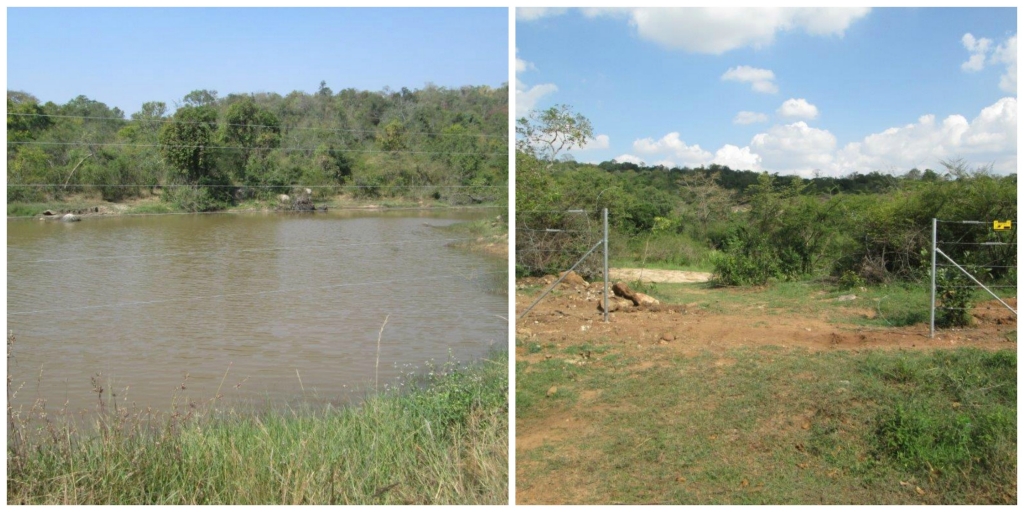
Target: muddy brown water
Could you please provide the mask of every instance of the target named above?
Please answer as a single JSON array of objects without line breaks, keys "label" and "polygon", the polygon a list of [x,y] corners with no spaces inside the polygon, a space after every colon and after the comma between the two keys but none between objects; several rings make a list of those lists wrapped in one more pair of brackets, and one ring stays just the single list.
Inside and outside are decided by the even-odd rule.
[{"label": "muddy brown water", "polygon": [[[11,404],[23,407],[44,399],[49,410],[85,411],[97,409],[96,385],[104,387],[104,401],[114,398],[121,404],[167,411],[176,403],[210,400],[219,390],[227,403],[293,403],[297,400],[352,401],[375,384],[400,385],[402,374],[423,372],[427,362],[470,361],[507,346],[507,264],[449,246],[458,235],[435,227],[480,217],[468,214],[334,212],[311,214],[222,214],[89,218],[77,223],[20,220],[7,223],[7,328],[16,338],[8,366],[16,394]],[[380,341],[378,371],[378,335],[386,315],[390,315]]]}]

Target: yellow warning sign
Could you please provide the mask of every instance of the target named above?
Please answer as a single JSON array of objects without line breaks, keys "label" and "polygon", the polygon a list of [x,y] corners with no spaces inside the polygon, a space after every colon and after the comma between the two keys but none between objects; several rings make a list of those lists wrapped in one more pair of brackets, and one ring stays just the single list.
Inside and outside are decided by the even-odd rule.
[{"label": "yellow warning sign", "polygon": [[1010,219],[1004,222],[997,221],[993,221],[993,229],[998,231],[1001,230],[1008,230],[1012,228],[1012,223]]}]

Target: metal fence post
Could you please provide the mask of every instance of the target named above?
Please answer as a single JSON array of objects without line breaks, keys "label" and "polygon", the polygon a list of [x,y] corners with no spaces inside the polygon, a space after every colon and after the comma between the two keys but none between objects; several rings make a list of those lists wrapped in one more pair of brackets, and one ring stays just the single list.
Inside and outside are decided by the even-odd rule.
[{"label": "metal fence post", "polygon": [[931,300],[930,323],[930,338],[934,338],[935,328],[935,305],[936,283],[936,256],[937,234],[937,219],[933,217],[932,228],[932,241],[931,264]]},{"label": "metal fence post", "polygon": [[608,271],[608,208],[603,208],[603,231],[604,257],[603,269],[604,281],[604,320],[607,324],[609,320],[608,285],[609,278]]}]

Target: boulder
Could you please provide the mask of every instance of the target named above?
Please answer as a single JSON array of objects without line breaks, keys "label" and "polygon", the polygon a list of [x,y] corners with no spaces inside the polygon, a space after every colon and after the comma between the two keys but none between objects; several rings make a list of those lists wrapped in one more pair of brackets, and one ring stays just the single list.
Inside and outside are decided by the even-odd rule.
[{"label": "boulder", "polygon": [[580,276],[573,271],[560,273],[560,277],[565,276],[561,282],[572,286],[588,286],[588,283]]},{"label": "boulder", "polygon": [[660,301],[648,295],[638,292],[633,291],[625,282],[617,282],[612,286],[612,290],[616,296],[622,297],[631,301],[633,305],[637,306],[644,305],[656,305],[660,304]]},{"label": "boulder", "polygon": [[61,217],[61,221],[66,222],[77,222],[82,220],[79,216],[69,213]]},{"label": "boulder", "polygon": [[615,295],[629,300],[635,305],[639,305],[640,302],[636,299],[637,292],[635,292],[624,282],[619,281],[612,286],[612,290]]},{"label": "boulder", "polygon": [[[634,305],[631,301],[610,295],[608,299],[609,305],[609,312],[619,311]],[[597,300],[597,308],[599,312],[604,312],[603,298]]]}]

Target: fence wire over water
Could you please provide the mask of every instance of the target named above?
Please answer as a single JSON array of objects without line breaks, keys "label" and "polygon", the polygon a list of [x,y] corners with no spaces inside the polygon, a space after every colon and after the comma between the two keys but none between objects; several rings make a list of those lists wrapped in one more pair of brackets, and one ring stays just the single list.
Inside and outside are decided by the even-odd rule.
[{"label": "fence wire over water", "polygon": [[[472,238],[437,229],[476,216],[451,212],[439,218],[436,214],[346,214],[112,217],[77,223],[8,222],[8,328],[17,337],[8,373],[19,390],[13,404],[26,407],[42,398],[55,410],[68,400],[72,411],[88,408],[98,398],[92,380],[131,403],[165,410],[174,395],[183,393],[201,400],[215,395],[229,368],[225,389],[229,398],[245,401],[346,400],[352,388],[363,388],[376,377],[377,339],[384,315],[390,315],[379,350],[381,386],[432,360],[442,363],[449,357],[464,363],[506,346],[507,334],[507,267],[484,256],[448,247]],[[177,391],[187,373],[187,390]],[[231,386],[248,378],[239,390]]]}]

